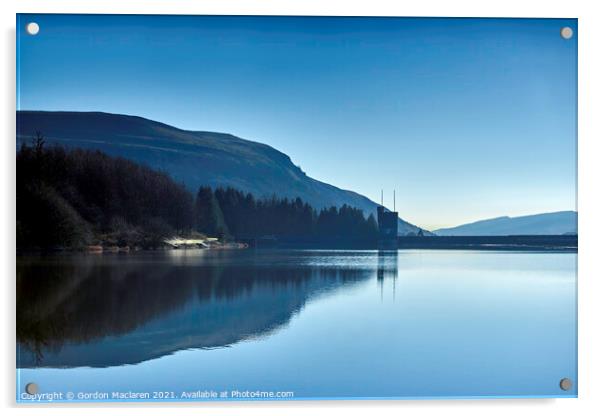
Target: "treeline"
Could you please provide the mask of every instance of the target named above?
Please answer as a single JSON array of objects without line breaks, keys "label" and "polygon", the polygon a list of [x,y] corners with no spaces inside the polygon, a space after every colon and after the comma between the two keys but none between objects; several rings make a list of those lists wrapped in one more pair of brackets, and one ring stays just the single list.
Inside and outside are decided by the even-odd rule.
[{"label": "treeline", "polygon": [[122,158],[109,156],[99,151],[80,149],[68,150],[59,146],[45,147],[43,138],[38,137],[32,145],[23,144],[17,154],[17,248],[46,248],[77,247],[91,244],[138,245],[146,248],[159,245],[166,236],[182,233],[188,233],[194,228],[194,202],[191,194],[181,185],[173,181],[167,174],[153,170]]},{"label": "treeline", "polygon": [[24,144],[17,153],[17,247],[21,249],[76,248],[95,244],[152,248],[161,245],[164,239],[175,235],[190,236],[206,235],[228,240],[259,238],[263,237],[315,239],[321,240],[340,239],[371,241],[377,238],[377,225],[373,215],[365,218],[361,210],[346,205],[318,211],[300,199],[277,198],[257,199],[252,194],[233,189],[201,187],[195,196],[166,174],[119,157],[112,157],[99,151],[45,146],[43,138],[39,136],[31,145]]},{"label": "treeline", "polygon": [[231,235],[237,238],[259,238],[269,236],[285,239],[292,238],[327,240],[331,239],[373,240],[377,239],[377,222],[372,214],[366,219],[362,210],[346,205],[324,209],[317,211],[299,198],[292,199],[272,197],[265,199],[257,199],[252,194],[231,188],[218,188],[214,190],[208,187],[201,187],[197,196],[197,212],[202,212],[198,221],[198,231],[215,235]]}]

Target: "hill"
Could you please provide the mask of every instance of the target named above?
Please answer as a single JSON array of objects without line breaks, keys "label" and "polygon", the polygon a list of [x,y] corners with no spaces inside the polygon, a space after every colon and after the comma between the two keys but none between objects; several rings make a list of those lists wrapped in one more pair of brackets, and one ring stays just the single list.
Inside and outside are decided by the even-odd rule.
[{"label": "hill", "polygon": [[507,216],[483,220],[450,228],[439,229],[434,231],[435,235],[446,236],[482,236],[505,235],[552,235],[573,234],[577,234],[577,214],[574,210],[515,217],[509,217]]},{"label": "hill", "polygon": [[[275,195],[281,197],[300,198],[318,209],[346,204],[363,210],[367,214],[376,214],[376,203],[357,193],[339,188],[309,177],[297,166],[293,164],[289,156],[265,144],[247,140],[228,134],[203,131],[187,131],[141,117],[97,112],[69,112],[17,111],[17,144],[34,136],[36,132],[42,133],[48,143],[55,143],[65,146],[100,150],[110,155],[123,157],[165,172],[194,192],[201,186],[222,187],[231,187],[251,193],[259,198]],[[399,219],[399,233],[419,232],[419,228]]]}]

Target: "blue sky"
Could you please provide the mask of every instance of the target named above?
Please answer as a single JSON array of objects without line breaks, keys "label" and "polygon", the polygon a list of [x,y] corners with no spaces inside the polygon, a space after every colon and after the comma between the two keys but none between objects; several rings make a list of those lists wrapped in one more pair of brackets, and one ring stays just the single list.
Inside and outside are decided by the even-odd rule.
[{"label": "blue sky", "polygon": [[[428,230],[491,217],[576,209],[576,139],[577,21],[573,19],[472,19],[141,16],[21,15],[18,21],[18,109],[98,111],[138,115],[187,129],[227,132],[270,145],[288,154],[309,176],[380,200],[380,189],[385,188],[385,204],[392,207],[392,190],[397,189],[397,208],[403,218]],[[39,22],[41,32],[36,36],[26,36],[25,25],[30,21]],[[567,41],[560,36],[561,27],[572,26],[575,36]]]}]

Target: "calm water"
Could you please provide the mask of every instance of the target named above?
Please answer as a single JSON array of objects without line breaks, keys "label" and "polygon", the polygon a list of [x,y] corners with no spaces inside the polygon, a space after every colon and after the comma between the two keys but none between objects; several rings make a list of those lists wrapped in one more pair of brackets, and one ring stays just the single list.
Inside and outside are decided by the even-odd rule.
[{"label": "calm water", "polygon": [[[76,400],[116,398],[115,394],[148,393],[151,399],[197,399],[200,393],[228,391],[228,399],[241,398],[253,392],[292,395],[294,399],[313,398],[365,398],[459,396],[576,396],[576,253],[550,253],[455,251],[400,251],[394,254],[371,251],[192,250],[128,254],[19,257],[17,263],[17,305],[18,401],[28,382],[38,383],[40,393],[62,393],[65,401],[70,391]],[[575,381],[572,390],[563,392],[558,381],[565,376]]]}]

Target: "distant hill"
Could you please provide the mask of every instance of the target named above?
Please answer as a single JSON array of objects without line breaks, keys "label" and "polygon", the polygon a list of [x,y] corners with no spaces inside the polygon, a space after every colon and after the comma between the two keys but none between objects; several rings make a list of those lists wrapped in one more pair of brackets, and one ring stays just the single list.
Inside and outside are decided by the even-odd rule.
[{"label": "distant hill", "polygon": [[446,236],[467,236],[520,235],[552,235],[573,234],[577,234],[577,212],[573,211],[556,212],[516,217],[509,217],[507,216],[483,220],[450,228],[439,229],[434,231],[435,235]]},{"label": "distant hill", "polygon": [[[275,194],[281,197],[299,197],[318,209],[331,206],[340,206],[345,204],[362,209],[366,213],[375,213],[378,204],[357,193],[341,189],[309,177],[298,167],[293,164],[289,156],[265,144],[242,139],[229,134],[201,131],[187,131],[141,117],[95,112],[69,112],[17,111],[17,144],[24,140],[29,140],[37,132],[43,134],[47,142],[72,147],[98,149],[110,155],[120,156],[166,172],[176,180],[183,183],[192,191],[196,191],[201,184],[214,187],[229,186],[252,193],[257,197],[268,197]],[[399,219],[399,234],[418,232],[420,228]]]}]

